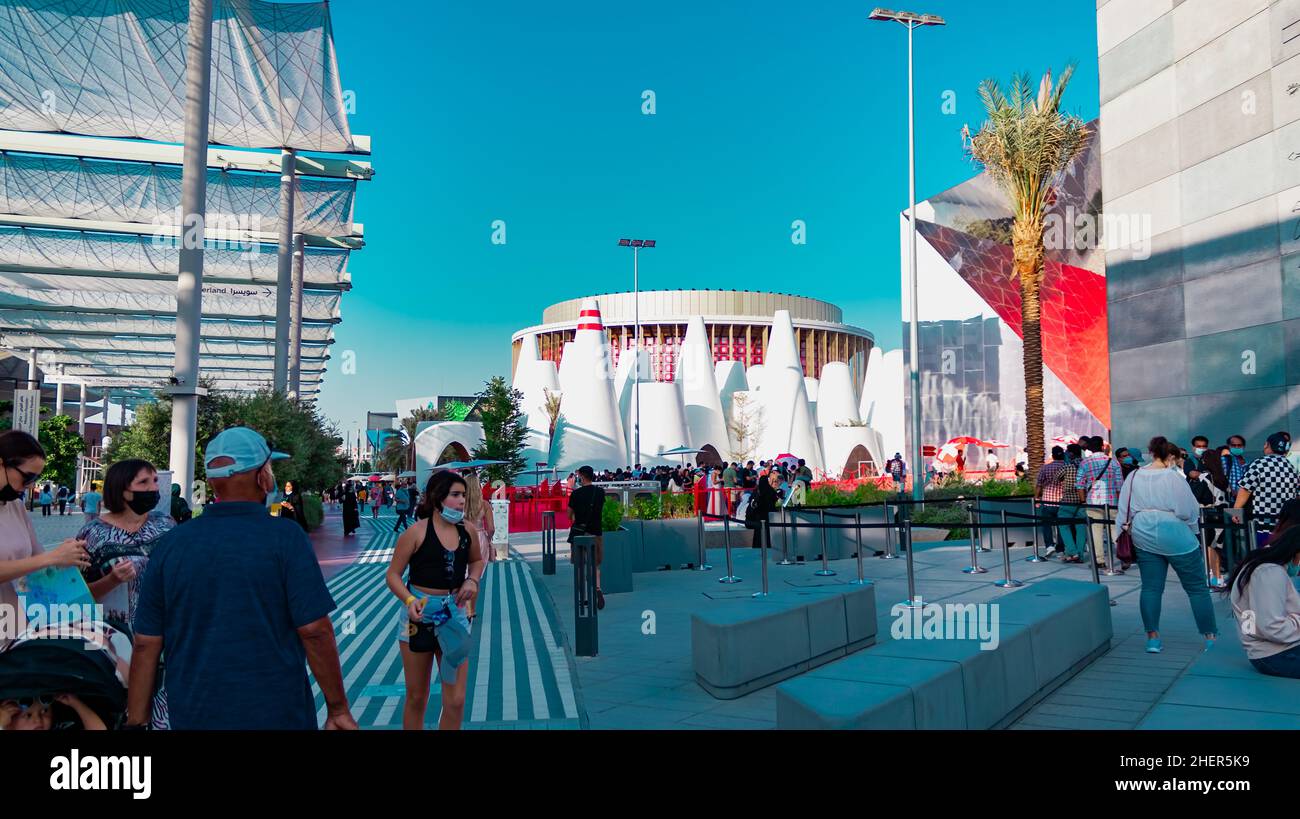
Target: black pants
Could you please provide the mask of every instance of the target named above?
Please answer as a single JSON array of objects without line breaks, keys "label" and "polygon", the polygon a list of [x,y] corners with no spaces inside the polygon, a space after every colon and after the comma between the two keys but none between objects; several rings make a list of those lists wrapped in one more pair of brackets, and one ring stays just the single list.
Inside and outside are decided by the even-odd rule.
[{"label": "black pants", "polygon": [[395,532],[405,528],[409,525],[407,521],[407,510],[399,510],[397,513],[397,521],[395,525]]},{"label": "black pants", "polygon": [[59,514],[62,515],[66,514],[66,510],[67,500],[61,500],[58,502],[59,508]]},{"label": "black pants", "polygon": [[42,512],[42,516],[50,516],[51,512],[51,506],[48,504],[42,504],[41,507]]},{"label": "black pants", "polygon": [[770,528],[767,524],[766,515],[763,518],[753,524],[755,526],[752,544],[752,548],[761,548],[765,538],[768,549],[771,549],[771,541]]}]

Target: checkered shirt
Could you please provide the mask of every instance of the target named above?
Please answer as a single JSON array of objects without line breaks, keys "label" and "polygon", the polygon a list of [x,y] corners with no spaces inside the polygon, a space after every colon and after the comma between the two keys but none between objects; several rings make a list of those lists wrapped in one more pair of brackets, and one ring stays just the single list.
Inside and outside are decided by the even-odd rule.
[{"label": "checkered shirt", "polygon": [[1300,496],[1300,475],[1282,455],[1270,454],[1251,462],[1240,481],[1239,487],[1250,491],[1253,515],[1260,519],[1256,528],[1262,532],[1272,531],[1273,519],[1280,513],[1285,502]]}]

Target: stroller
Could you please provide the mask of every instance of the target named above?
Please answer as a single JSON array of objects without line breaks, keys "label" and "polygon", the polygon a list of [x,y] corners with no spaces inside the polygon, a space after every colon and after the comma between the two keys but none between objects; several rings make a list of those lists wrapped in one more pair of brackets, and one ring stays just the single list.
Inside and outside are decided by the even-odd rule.
[{"label": "stroller", "polygon": [[[23,701],[65,693],[75,694],[111,729],[119,726],[126,717],[126,684],[131,654],[131,637],[129,628],[119,622],[112,625],[101,622],[74,622],[66,624],[46,625],[30,628],[0,653],[0,702],[11,700]],[[75,720],[75,716],[68,707],[55,702],[54,722],[58,724]]]}]

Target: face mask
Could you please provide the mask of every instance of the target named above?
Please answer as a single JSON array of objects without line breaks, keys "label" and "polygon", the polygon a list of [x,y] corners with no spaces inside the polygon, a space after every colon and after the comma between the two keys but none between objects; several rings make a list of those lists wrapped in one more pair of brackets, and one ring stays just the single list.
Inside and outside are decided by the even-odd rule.
[{"label": "face mask", "polygon": [[1205,447],[1194,447],[1193,452],[1198,458],[1205,453],[1206,449]]},{"label": "face mask", "polygon": [[464,515],[463,511],[445,507],[440,510],[440,514],[443,519],[449,523],[456,524],[462,522]]},{"label": "face mask", "polygon": [[1129,456],[1125,456],[1124,462],[1131,465],[1135,463],[1134,457]]},{"label": "face mask", "polygon": [[1245,450],[1241,447],[1230,447],[1230,453],[1234,456],[1240,457],[1244,455]]},{"label": "face mask", "polygon": [[134,513],[142,515],[157,507],[161,494],[157,491],[134,491],[134,497],[127,501],[127,505]]},{"label": "face mask", "polygon": [[18,499],[22,496],[21,492],[13,489],[6,479],[0,487],[0,501],[10,501]]}]

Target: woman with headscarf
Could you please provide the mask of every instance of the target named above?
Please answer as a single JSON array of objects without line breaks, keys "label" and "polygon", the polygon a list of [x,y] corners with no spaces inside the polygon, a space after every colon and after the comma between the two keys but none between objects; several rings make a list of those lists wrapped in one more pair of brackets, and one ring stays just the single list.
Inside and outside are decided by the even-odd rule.
[{"label": "woman with headscarf", "polygon": [[304,506],[301,492],[293,481],[285,481],[284,499],[281,503],[281,516],[293,519],[300,525],[304,532],[308,530]]},{"label": "woman with headscarf", "polygon": [[359,527],[360,519],[357,494],[352,482],[348,482],[344,489],[342,497],[342,515],[344,532],[345,536],[351,536]]}]

